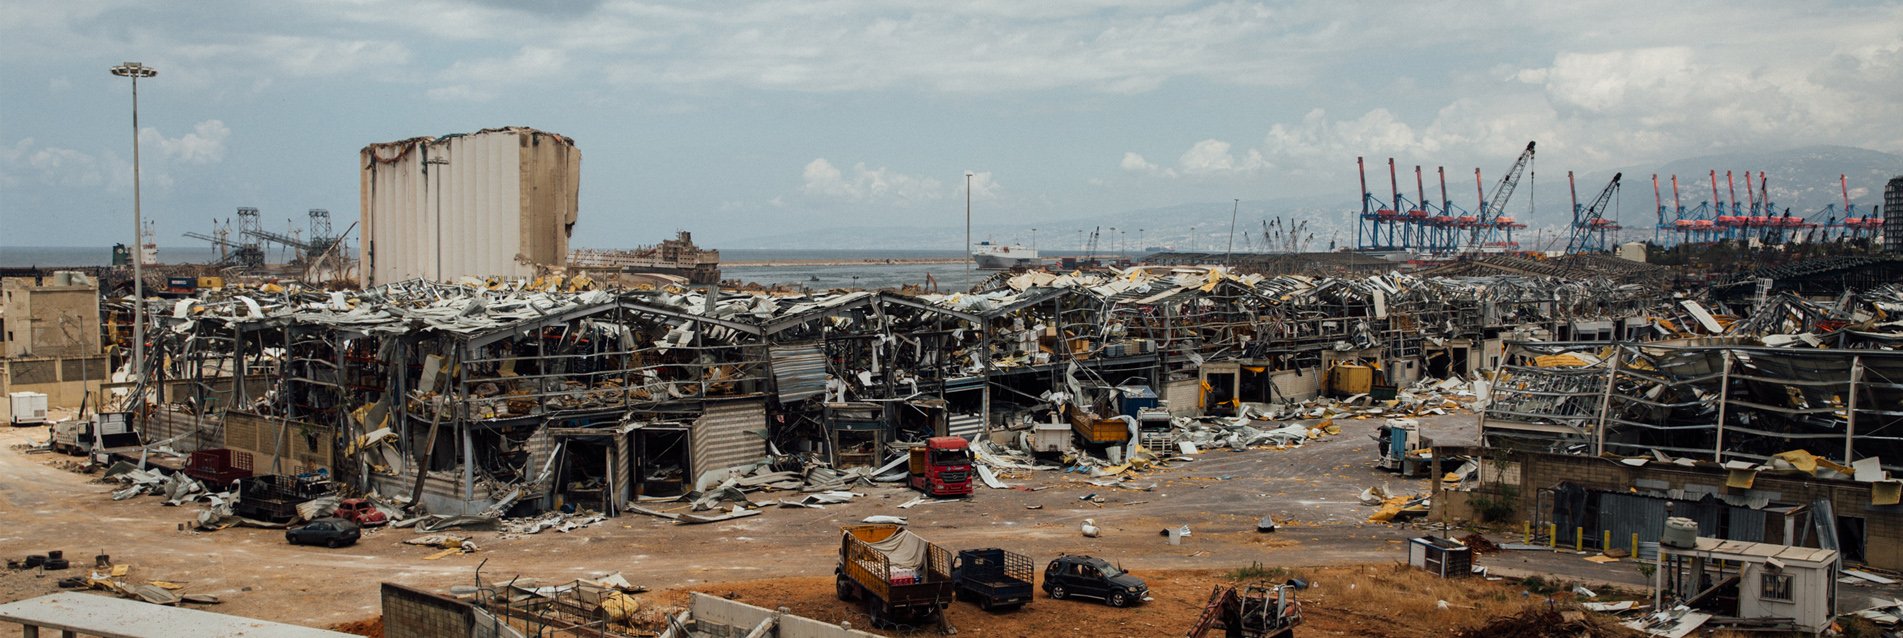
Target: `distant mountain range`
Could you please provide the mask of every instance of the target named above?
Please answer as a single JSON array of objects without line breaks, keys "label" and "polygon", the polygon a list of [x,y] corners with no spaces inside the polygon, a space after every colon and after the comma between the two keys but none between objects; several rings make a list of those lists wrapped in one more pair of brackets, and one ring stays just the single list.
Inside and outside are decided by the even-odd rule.
[{"label": "distant mountain range", "polygon": [[[1650,238],[1656,215],[1650,177],[1659,175],[1661,199],[1671,206],[1670,176],[1678,175],[1680,200],[1688,210],[1711,198],[1710,172],[1716,170],[1720,199],[1731,198],[1724,171],[1732,170],[1738,201],[1747,201],[1747,170],[1755,177],[1762,170],[1770,198],[1780,211],[1788,208],[1793,215],[1808,216],[1832,204],[1843,206],[1838,175],[1848,176],[1850,202],[1861,212],[1879,203],[1886,180],[1903,174],[1903,155],[1852,147],[1815,146],[1776,151],[1726,153],[1575,175],[1581,205],[1596,197],[1616,171],[1624,173],[1615,211],[1631,239]],[[1231,201],[1183,204],[1024,224],[981,224],[973,227],[973,241],[1031,244],[1034,240],[1042,249],[1070,251],[1082,248],[1095,228],[1099,252],[1135,252],[1145,246],[1223,253],[1230,241]],[[1241,201],[1236,217],[1234,251],[1247,252],[1294,247],[1315,250],[1354,246],[1359,203],[1351,192],[1334,195]],[[862,249],[957,246],[963,242],[963,226],[921,227],[858,226],[811,229],[721,243],[723,248]],[[1522,183],[1507,211],[1531,227],[1518,238],[1522,244],[1561,244],[1572,213],[1565,172],[1541,166],[1533,185]],[[1288,226],[1303,223],[1298,241],[1291,241]],[[1455,205],[1472,211],[1474,203],[1456,197]]]}]

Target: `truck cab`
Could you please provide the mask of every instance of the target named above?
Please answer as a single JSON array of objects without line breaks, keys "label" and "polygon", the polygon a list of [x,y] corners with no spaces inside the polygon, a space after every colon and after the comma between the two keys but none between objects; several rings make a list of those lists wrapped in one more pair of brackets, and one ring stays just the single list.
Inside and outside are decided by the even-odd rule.
[{"label": "truck cab", "polygon": [[924,445],[911,448],[909,462],[909,484],[914,488],[928,495],[936,497],[964,497],[972,494],[972,459],[969,442],[959,437],[934,437],[926,440]]}]

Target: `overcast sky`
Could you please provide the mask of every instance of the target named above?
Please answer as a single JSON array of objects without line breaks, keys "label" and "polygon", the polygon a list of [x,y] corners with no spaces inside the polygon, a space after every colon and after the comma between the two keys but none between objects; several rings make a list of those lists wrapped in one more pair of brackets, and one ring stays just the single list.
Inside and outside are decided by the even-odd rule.
[{"label": "overcast sky", "polygon": [[527,125],[573,137],[583,152],[579,246],[648,244],[680,227],[714,243],[793,226],[957,224],[967,169],[982,221],[1037,221],[1177,203],[1340,193],[1344,208],[1356,205],[1354,157],[1448,166],[1449,176],[1501,172],[1528,140],[1539,140],[1541,172],[1598,170],[1715,152],[1833,143],[1903,153],[1903,2],[1190,3],[1041,0],[743,2],[485,1],[193,2],[0,0],[0,245],[105,245],[131,234],[130,86],[107,69],[129,59],[158,68],[160,76],[140,83],[145,213],[169,244],[242,206],[260,207],[270,230],[323,207],[347,225],[358,213],[357,150],[368,143],[510,125]]}]

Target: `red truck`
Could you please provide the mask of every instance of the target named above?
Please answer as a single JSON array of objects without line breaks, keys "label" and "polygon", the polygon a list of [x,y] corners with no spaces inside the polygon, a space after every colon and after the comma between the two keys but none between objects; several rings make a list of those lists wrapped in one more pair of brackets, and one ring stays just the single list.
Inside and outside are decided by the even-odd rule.
[{"label": "red truck", "polygon": [[914,488],[928,495],[936,497],[961,497],[972,495],[972,458],[968,441],[959,437],[934,437],[926,440],[925,445],[911,448],[909,460],[909,484]]}]

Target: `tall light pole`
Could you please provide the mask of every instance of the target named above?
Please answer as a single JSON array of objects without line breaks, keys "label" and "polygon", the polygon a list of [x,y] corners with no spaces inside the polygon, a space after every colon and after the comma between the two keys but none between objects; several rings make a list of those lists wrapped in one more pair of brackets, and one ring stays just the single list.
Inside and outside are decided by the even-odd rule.
[{"label": "tall light pole", "polygon": [[1228,246],[1225,253],[1225,265],[1232,265],[1233,243],[1237,213],[1239,210],[1239,198],[1234,200],[1232,207],[1232,221],[1228,238]]},{"label": "tall light pole", "polygon": [[143,376],[143,359],[144,325],[142,264],[144,257],[141,199],[139,132],[137,90],[137,79],[156,77],[157,71],[140,63],[127,61],[110,69],[113,75],[132,79],[132,120],[134,147],[134,239],[132,255],[134,282],[134,318],[132,348],[132,372],[135,378]]},{"label": "tall light pole", "polygon": [[965,243],[966,269],[968,273],[971,269],[974,258],[971,248],[971,180],[974,175],[973,171],[965,171],[965,193],[966,197],[965,208]]}]

